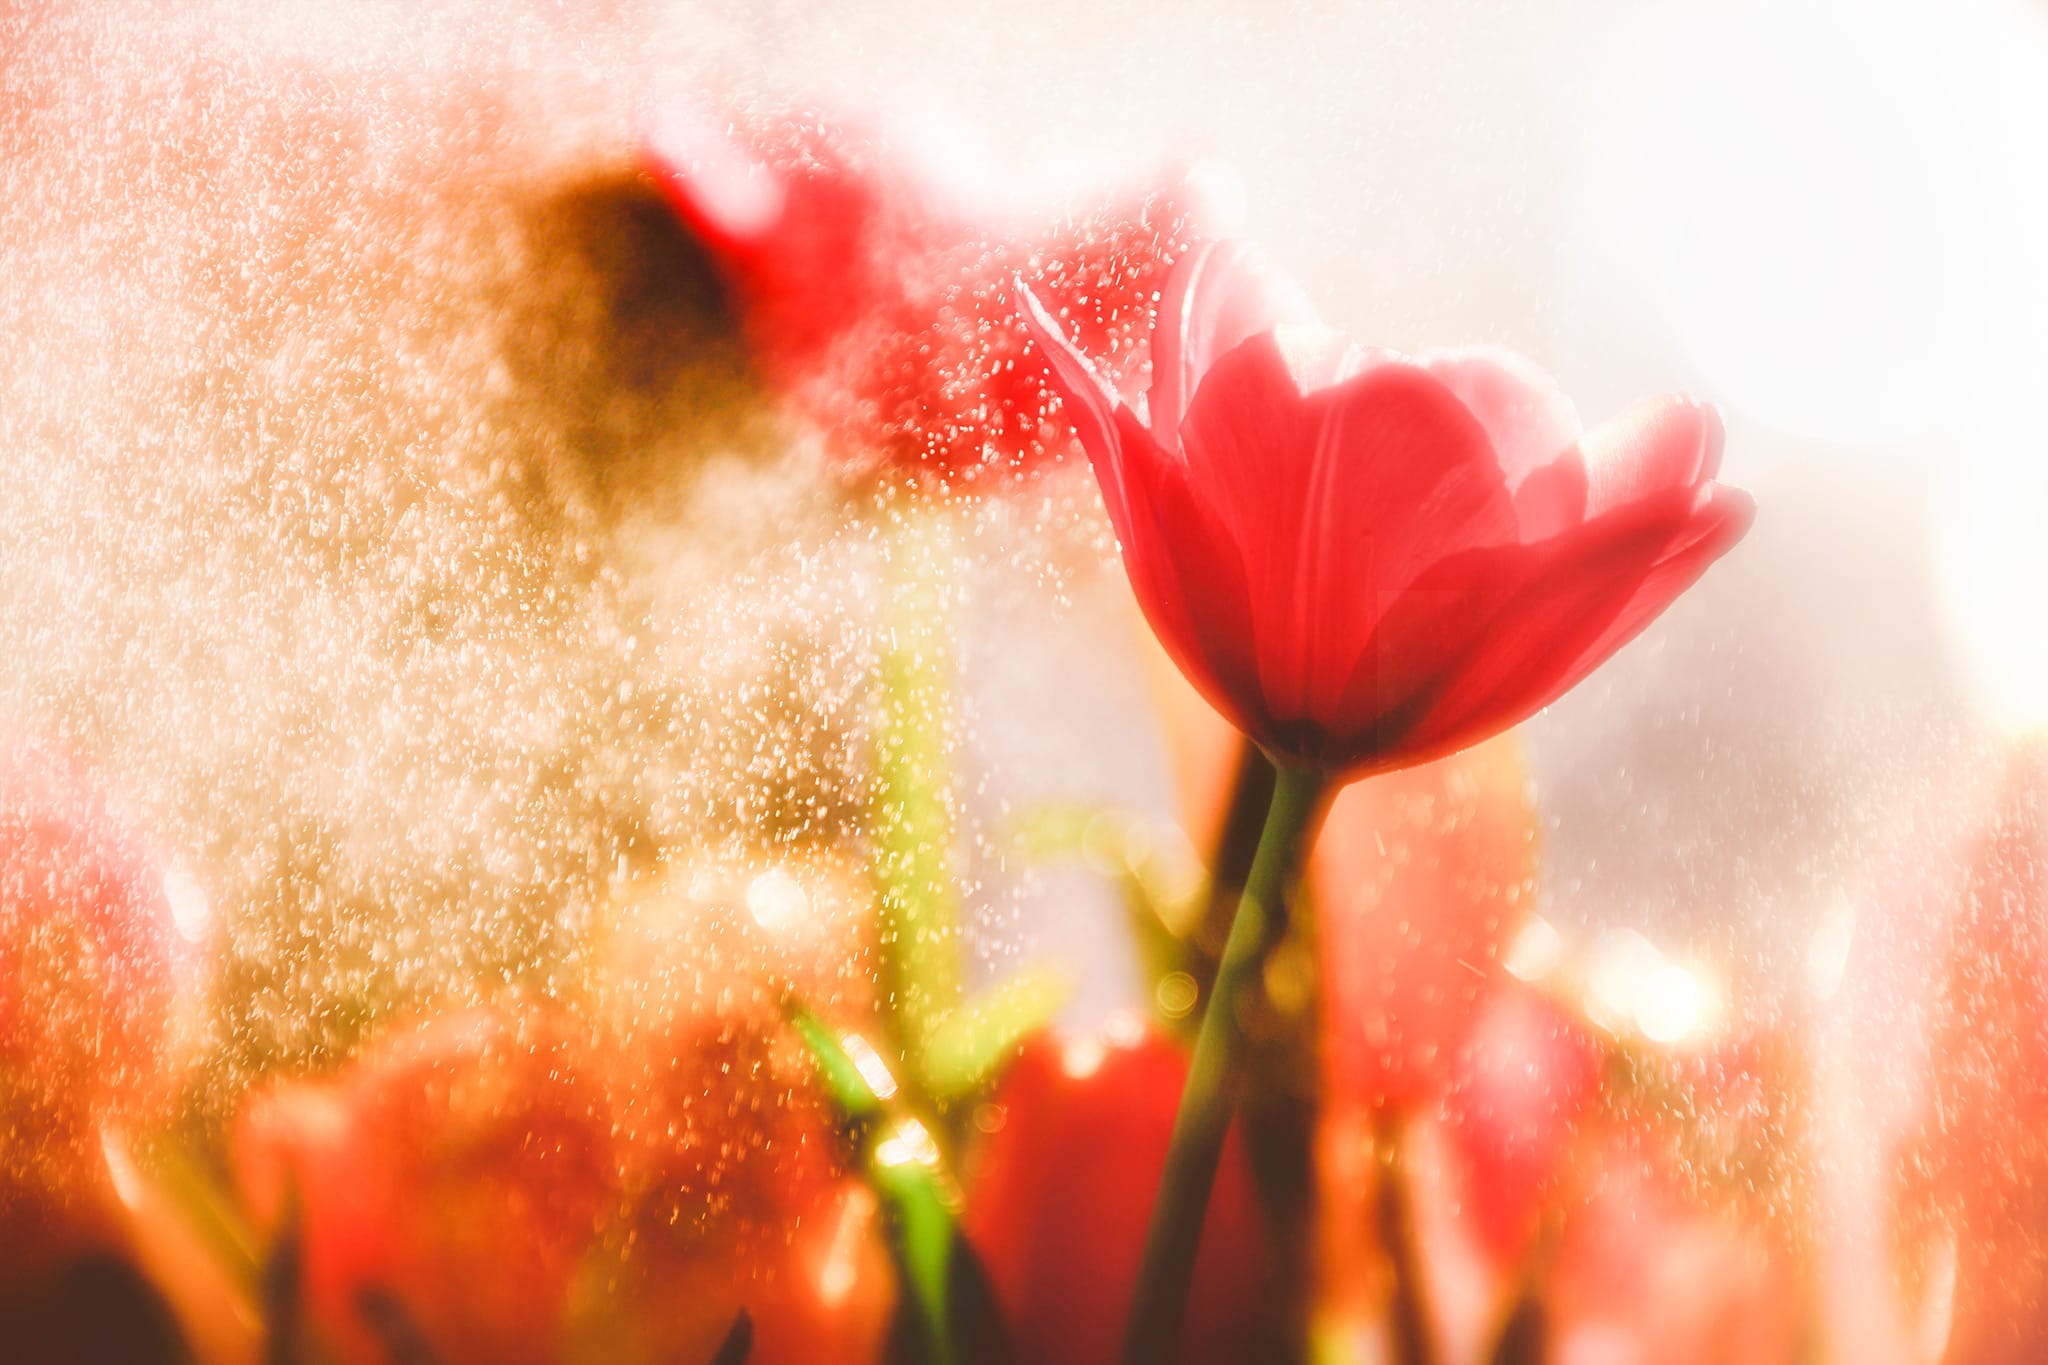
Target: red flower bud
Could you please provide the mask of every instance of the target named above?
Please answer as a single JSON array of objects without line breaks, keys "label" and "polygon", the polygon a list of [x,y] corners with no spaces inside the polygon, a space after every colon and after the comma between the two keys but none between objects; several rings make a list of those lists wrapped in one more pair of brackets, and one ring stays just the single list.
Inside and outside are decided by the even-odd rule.
[{"label": "red flower bud", "polygon": [[[990,1275],[1020,1365],[1091,1365],[1115,1361],[1188,1061],[1179,1045],[1133,1021],[1096,1042],[1062,1044],[1043,1034],[1033,1039],[1004,1078],[987,1112],[996,1127],[983,1142],[970,1191],[965,1226]],[[1287,1324],[1266,1228],[1256,1203],[1246,1153],[1233,1127],[1213,1188],[1182,1341],[1184,1365],[1207,1365],[1282,1358]]]}]

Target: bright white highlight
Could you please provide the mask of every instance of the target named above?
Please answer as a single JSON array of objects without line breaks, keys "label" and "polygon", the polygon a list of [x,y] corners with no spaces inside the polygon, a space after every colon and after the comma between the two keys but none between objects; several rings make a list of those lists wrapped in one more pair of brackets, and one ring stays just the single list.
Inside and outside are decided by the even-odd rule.
[{"label": "bright white highlight", "polygon": [[1969,0],[1949,6],[1745,0],[1729,6],[1697,7],[1645,25],[1609,64],[1624,75],[1591,103],[1584,227],[1591,261],[1612,291],[1644,290],[1704,378],[1707,395],[1780,430],[1837,440],[1880,444],[1943,428],[1972,395],[1989,358],[2006,349],[2048,283],[2042,188],[2015,168],[2048,163],[2048,20],[2016,0]]}]

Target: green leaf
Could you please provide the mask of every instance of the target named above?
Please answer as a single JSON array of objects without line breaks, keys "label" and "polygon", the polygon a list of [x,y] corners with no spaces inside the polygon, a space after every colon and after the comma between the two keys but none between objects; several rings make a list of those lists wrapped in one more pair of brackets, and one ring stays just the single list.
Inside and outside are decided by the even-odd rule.
[{"label": "green leaf", "polygon": [[858,1033],[838,1033],[800,1002],[787,1002],[788,1016],[819,1068],[819,1075],[859,1153],[860,1170],[881,1203],[901,1284],[919,1319],[923,1365],[959,1365],[949,1309],[949,1271],[960,1236],[955,1217],[956,1195],[929,1129],[902,1106],[894,1080],[878,1068],[879,1055]]},{"label": "green leaf", "polygon": [[[813,1012],[796,1001],[785,1002],[785,1014],[812,1057],[828,1095],[848,1125],[864,1128],[883,1115],[883,1104],[874,1082],[862,1071],[865,1055],[859,1063],[849,1050],[849,1042],[859,1035],[848,1035],[845,1040]],[[880,1060],[864,1039],[851,1044]],[[887,1087],[893,1092],[893,1079]]]},{"label": "green leaf", "polygon": [[1033,965],[988,990],[937,1025],[927,1039],[924,1050],[926,1082],[937,1097],[951,1100],[980,1090],[999,1067],[1011,1057],[1024,1038],[1046,1024],[1071,997],[1073,986],[1070,975],[1050,967]]},{"label": "green leaf", "polygon": [[232,1285],[253,1297],[262,1273],[263,1258],[255,1236],[233,1200],[222,1189],[218,1179],[175,1140],[153,1145],[145,1156],[134,1161],[136,1175],[154,1186],[211,1253]]},{"label": "green leaf", "polygon": [[936,1023],[957,1009],[963,990],[958,935],[959,913],[955,859],[952,723],[955,679],[949,616],[950,581],[955,563],[951,531],[943,516],[926,507],[904,507],[890,540],[893,601],[879,666],[875,736],[875,797],[870,818],[878,909],[878,983],[894,1042],[922,1082],[922,1045]]}]

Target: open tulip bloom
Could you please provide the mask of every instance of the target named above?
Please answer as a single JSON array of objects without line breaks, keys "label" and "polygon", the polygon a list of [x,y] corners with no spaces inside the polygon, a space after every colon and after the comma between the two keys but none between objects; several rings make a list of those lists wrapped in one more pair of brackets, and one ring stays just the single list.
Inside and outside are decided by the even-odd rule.
[{"label": "open tulip bloom", "polygon": [[1024,313],[1097,475],[1136,595],[1153,627],[1198,689],[1278,762],[1352,776],[1438,758],[1507,728],[1549,704],[1639,632],[1743,534],[1753,509],[1746,494],[1716,483],[1723,431],[1714,410],[1684,398],[1656,398],[1583,437],[1572,405],[1534,364],[1499,347],[1452,349],[1413,357],[1358,346],[1319,326],[1302,295],[1240,243],[1215,243],[1188,256],[1167,280],[1152,338],[1153,374],[1145,418],[1118,401],[1027,290]]},{"label": "open tulip bloom", "polygon": [[1163,292],[1151,342],[1152,378],[1143,417],[1122,402],[1020,281],[1023,316],[1095,471],[1137,599],[1153,628],[1196,688],[1275,761],[1280,773],[1267,823],[1206,1011],[1154,1218],[1125,1353],[1131,1362],[1170,1360],[1207,1193],[1229,1114],[1236,996],[1256,972],[1283,889],[1334,782],[1444,756],[1518,723],[1560,696],[1639,632],[1744,534],[1754,509],[1746,493],[1716,483],[1723,431],[1713,409],[1684,398],[1657,398],[1585,435],[1569,402],[1533,363],[1499,348],[1454,349],[1412,357],[1358,346],[1319,325],[1303,294],[1240,243],[1204,245],[1178,263]]}]

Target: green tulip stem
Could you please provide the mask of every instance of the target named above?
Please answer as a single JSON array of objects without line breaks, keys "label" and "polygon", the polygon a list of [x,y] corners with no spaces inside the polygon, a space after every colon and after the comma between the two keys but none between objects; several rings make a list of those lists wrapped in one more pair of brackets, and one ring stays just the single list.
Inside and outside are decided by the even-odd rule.
[{"label": "green tulip stem", "polygon": [[1330,782],[1317,770],[1280,767],[1263,829],[1229,933],[1197,1039],[1162,1171],[1124,1340],[1123,1365],[1173,1365],[1210,1195],[1234,1105],[1242,1049],[1239,1010],[1246,993],[1257,985],[1264,960],[1283,923],[1283,897],[1320,822]]},{"label": "green tulip stem", "polygon": [[912,1082],[922,1094],[935,1091],[927,1054],[934,1032],[961,1006],[963,992],[952,776],[952,709],[956,681],[950,639],[949,579],[955,572],[953,535],[942,510],[915,502],[899,510],[892,528],[888,615],[880,665],[876,747],[877,782],[872,817],[878,916],[877,965],[885,1022]]}]

